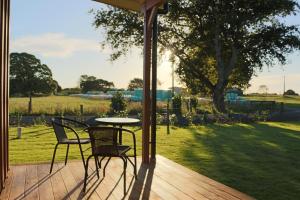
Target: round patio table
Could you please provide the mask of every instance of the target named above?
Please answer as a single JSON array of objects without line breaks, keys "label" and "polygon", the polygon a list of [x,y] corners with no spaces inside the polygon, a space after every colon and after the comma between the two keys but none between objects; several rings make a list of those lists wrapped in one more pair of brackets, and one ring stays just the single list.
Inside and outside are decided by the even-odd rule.
[{"label": "round patio table", "polygon": [[[101,124],[110,125],[121,128],[124,126],[128,126],[139,125],[140,121],[139,119],[131,118],[124,118],[113,117],[109,118],[97,118],[94,120]],[[122,132],[120,129],[119,136],[119,143],[122,144]]]}]

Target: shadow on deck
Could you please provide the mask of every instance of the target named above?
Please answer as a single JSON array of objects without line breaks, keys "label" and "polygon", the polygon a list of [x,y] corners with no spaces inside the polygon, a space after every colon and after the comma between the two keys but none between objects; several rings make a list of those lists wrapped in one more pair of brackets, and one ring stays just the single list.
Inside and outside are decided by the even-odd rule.
[{"label": "shadow on deck", "polygon": [[236,190],[215,181],[182,166],[161,156],[157,156],[157,162],[149,165],[141,165],[141,159],[138,159],[138,180],[134,179],[132,166],[130,164],[127,170],[127,193],[125,197],[123,195],[123,189],[122,164],[121,160],[116,159],[112,159],[107,168],[107,172],[105,178],[101,173],[99,180],[94,172],[94,167],[91,163],[90,173],[86,194],[82,193],[84,170],[81,161],[72,161],[65,166],[61,163],[55,164],[53,173],[49,174],[50,164],[12,166],[9,175],[5,189],[1,192],[0,200],[17,199],[26,199],[30,200],[39,199],[103,199],[130,199],[134,200],[139,199],[164,199],[168,200],[175,199],[182,199],[186,200],[193,199],[225,199],[229,200],[248,199],[252,198]]}]

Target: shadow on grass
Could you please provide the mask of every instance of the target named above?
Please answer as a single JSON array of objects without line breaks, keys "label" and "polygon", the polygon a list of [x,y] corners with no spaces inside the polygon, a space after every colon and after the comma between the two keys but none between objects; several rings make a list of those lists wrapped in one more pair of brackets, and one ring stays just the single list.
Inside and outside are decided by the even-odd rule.
[{"label": "shadow on grass", "polygon": [[207,176],[255,197],[259,199],[297,199],[300,194],[300,158],[299,154],[300,150],[300,133],[296,131],[286,128],[272,126],[268,124],[262,123],[261,124],[243,125],[211,125],[207,126],[206,132],[196,127],[191,128],[189,132],[193,135],[193,139],[186,141],[188,145],[182,147],[181,152],[184,159],[183,163],[197,171]]},{"label": "shadow on grass", "polygon": [[[33,131],[26,131],[26,127],[25,130],[23,129],[22,133],[23,137],[25,135],[26,137],[21,139],[29,139],[31,137],[37,137],[48,134],[53,133],[54,135],[52,127],[49,127],[45,128],[37,129]],[[13,137],[8,140],[16,140],[20,138],[17,137]],[[11,134],[16,134],[18,133],[14,131],[10,131]],[[27,137],[28,136],[30,137]]]}]

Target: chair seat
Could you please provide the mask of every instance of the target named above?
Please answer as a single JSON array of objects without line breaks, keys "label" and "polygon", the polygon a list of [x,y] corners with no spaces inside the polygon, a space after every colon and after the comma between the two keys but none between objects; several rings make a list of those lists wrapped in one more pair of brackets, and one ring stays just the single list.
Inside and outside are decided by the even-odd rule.
[{"label": "chair seat", "polygon": [[125,153],[129,151],[131,148],[130,146],[122,145],[115,146],[109,145],[104,145],[106,146],[101,146],[96,149],[95,150],[93,154],[95,155],[104,156],[120,156],[125,155]]},{"label": "chair seat", "polygon": [[[78,140],[76,139],[65,139],[59,142],[61,144],[78,144]],[[80,143],[83,144],[87,144],[91,142],[91,140],[87,138],[88,139],[80,139]]]}]

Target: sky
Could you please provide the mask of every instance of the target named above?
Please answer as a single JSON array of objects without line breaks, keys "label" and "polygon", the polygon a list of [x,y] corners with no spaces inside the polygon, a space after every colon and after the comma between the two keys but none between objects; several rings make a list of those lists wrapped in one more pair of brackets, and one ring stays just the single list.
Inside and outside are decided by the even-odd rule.
[{"label": "sky", "polygon": [[[79,85],[79,77],[84,74],[91,75],[110,81],[114,82],[116,87],[121,88],[126,88],[130,80],[136,77],[142,78],[143,59],[140,49],[132,49],[126,56],[114,62],[108,61],[112,50],[108,48],[101,48],[101,43],[105,38],[103,30],[95,29],[92,24],[93,22],[93,15],[88,12],[92,9],[99,9],[104,5],[90,0],[11,0],[11,40],[10,52],[27,52],[33,54],[38,58],[52,70],[54,79],[56,79],[63,88],[71,87],[75,87]],[[283,77],[286,76],[286,88],[294,90],[300,94],[300,52],[295,52],[288,57],[288,64],[284,66],[278,65],[271,68],[264,68],[262,72],[257,72],[257,76],[251,80],[251,86],[246,92],[257,92],[260,85],[267,85],[271,93],[283,93]],[[165,57],[159,61],[158,72],[159,88],[164,89],[171,87],[171,65]],[[300,24],[300,15],[286,18],[286,23],[291,24]],[[180,85],[179,81],[176,81],[175,85]]]}]

